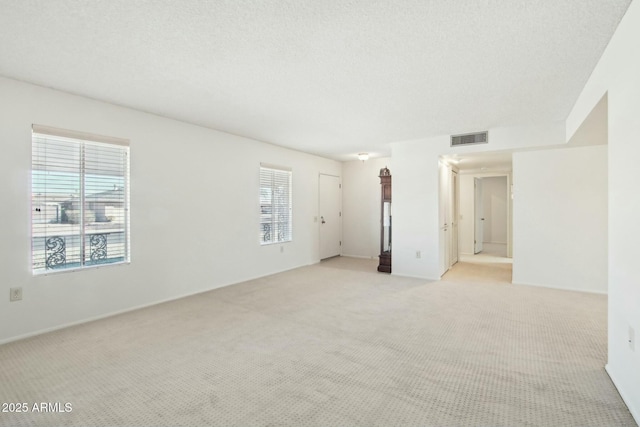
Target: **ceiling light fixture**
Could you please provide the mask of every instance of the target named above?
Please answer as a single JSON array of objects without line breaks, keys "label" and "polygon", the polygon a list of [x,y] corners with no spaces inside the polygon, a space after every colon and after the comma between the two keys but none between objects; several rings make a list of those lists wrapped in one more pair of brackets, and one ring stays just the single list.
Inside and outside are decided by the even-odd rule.
[{"label": "ceiling light fixture", "polygon": [[364,162],[365,161],[369,159],[369,153],[359,153],[358,155],[358,159]]}]

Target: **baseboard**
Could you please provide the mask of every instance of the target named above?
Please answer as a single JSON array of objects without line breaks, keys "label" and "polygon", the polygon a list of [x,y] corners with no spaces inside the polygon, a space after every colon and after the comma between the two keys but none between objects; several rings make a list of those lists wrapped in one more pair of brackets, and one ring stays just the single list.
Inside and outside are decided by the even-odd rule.
[{"label": "baseboard", "polygon": [[512,284],[517,285],[538,287],[550,289],[561,290],[580,292],[603,295],[608,295],[608,292],[604,291],[599,291],[576,288],[562,287],[547,285],[533,283],[527,282],[516,281],[512,281]]},{"label": "baseboard", "polygon": [[431,278],[426,276],[422,276],[412,275],[403,274],[393,273],[392,271],[391,275],[398,277],[402,277],[418,279],[426,280],[431,281],[440,281],[440,277],[436,278]]},{"label": "baseboard", "polygon": [[230,286],[288,271],[290,271],[304,266],[296,266],[298,267],[287,268],[262,275],[253,276],[239,281],[226,283],[210,288],[180,295],[156,301],[98,315],[71,322],[65,323],[55,326],[34,331],[19,335],[14,336],[0,340],[0,345],[21,340],[67,328],[104,319],[165,303],[177,300],[212,291],[223,287]]},{"label": "baseboard", "polygon": [[345,254],[340,255],[343,257],[357,258],[360,259],[368,259],[370,260],[375,259],[378,257],[376,256],[367,256],[357,255]]},{"label": "baseboard", "polygon": [[[631,401],[625,394],[618,386],[618,383],[614,375],[613,376],[610,367],[609,369],[609,364],[605,364],[605,370],[615,387],[626,406],[637,424],[640,426],[640,407],[634,407]],[[638,406],[638,401],[634,403]]]}]

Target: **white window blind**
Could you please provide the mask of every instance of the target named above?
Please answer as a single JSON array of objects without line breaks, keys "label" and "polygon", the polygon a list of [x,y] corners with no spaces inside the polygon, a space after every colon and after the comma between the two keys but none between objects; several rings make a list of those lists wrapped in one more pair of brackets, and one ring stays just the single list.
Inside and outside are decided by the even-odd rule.
[{"label": "white window blind", "polygon": [[259,233],[261,245],[267,244],[292,241],[292,172],[289,170],[272,166],[261,165],[260,172],[260,228]]},{"label": "white window blind", "polygon": [[81,268],[129,261],[129,152],[128,141],[33,125],[32,141],[32,269],[35,274],[56,270]]}]

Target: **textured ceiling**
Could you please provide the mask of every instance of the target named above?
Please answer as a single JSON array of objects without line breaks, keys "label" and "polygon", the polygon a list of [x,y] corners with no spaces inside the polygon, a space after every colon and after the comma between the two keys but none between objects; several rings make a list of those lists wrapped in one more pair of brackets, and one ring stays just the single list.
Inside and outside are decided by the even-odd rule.
[{"label": "textured ceiling", "polygon": [[360,150],[389,155],[388,142],[445,134],[564,120],[631,0],[283,0],[227,1],[165,0],[0,0],[0,75],[18,79],[333,158],[348,159]]}]

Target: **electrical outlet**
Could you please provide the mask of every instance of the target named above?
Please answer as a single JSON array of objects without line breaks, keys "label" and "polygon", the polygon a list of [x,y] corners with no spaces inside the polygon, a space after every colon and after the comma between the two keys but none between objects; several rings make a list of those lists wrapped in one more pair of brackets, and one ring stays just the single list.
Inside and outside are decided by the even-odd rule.
[{"label": "electrical outlet", "polygon": [[284,251],[284,246],[280,246],[280,252],[283,253]]},{"label": "electrical outlet", "polygon": [[11,302],[18,301],[22,300],[22,287],[16,287],[14,288],[10,288],[10,300]]},{"label": "electrical outlet", "polygon": [[629,346],[632,351],[635,351],[635,333],[634,329],[630,326],[629,327],[628,333],[629,339],[628,337]]},{"label": "electrical outlet", "polygon": [[419,259],[421,258],[421,251],[416,251],[416,258]]}]

